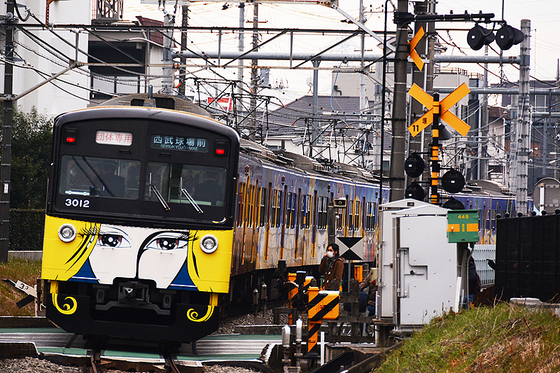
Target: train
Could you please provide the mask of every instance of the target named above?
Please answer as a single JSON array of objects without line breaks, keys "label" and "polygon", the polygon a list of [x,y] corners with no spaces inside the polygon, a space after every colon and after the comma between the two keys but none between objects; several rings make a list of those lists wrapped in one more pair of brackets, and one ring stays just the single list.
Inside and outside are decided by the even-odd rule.
[{"label": "train", "polygon": [[[248,294],[278,275],[278,263],[292,270],[301,269],[316,271],[328,243],[328,205],[337,199],[346,200],[346,208],[338,210],[334,229],[337,236],[364,238],[363,261],[372,264],[376,261],[378,204],[389,201],[389,190],[372,172],[353,166],[319,161],[283,151],[274,152],[259,144],[240,138],[236,130],[214,120],[204,111],[185,100],[167,96],[137,94],[110,100],[102,106],[65,113],[56,118],[53,130],[53,153],[47,201],[42,274],[45,284],[47,317],[63,329],[90,338],[117,337],[172,343],[194,342],[217,329],[220,307],[225,303],[246,303]],[[484,209],[481,243],[491,243],[495,234],[496,210],[511,208],[511,197],[501,193],[475,193],[459,193],[453,197],[467,208]],[[276,287],[268,286],[268,293],[278,291]]]}]

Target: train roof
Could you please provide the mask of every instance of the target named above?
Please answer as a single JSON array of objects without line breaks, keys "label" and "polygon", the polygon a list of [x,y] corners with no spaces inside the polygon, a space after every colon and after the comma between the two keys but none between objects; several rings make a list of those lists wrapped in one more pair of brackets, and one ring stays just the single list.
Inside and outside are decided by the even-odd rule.
[{"label": "train roof", "polygon": [[369,182],[379,182],[379,176],[366,169],[325,159],[315,159],[299,154],[293,153],[283,150],[277,150],[273,151],[262,145],[246,139],[241,139],[241,153],[259,160],[261,162],[282,167],[295,169],[303,171],[309,174],[315,174],[319,176],[341,177],[350,180]]},{"label": "train roof", "polygon": [[150,107],[182,111],[211,118],[213,118],[209,112],[190,101],[179,97],[161,94],[157,94],[139,93],[115,97],[115,98],[103,102],[98,106],[124,106],[133,107],[137,106],[142,107]]}]

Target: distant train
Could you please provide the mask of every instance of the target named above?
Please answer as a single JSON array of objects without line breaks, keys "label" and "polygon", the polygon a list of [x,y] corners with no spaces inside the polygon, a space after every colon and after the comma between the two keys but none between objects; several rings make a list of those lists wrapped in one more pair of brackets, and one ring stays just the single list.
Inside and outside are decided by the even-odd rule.
[{"label": "distant train", "polygon": [[[337,236],[363,237],[365,262],[375,262],[378,202],[388,202],[389,192],[369,171],[352,166],[332,163],[323,164],[306,157],[284,152],[273,152],[255,143],[240,139],[233,129],[204,116],[204,111],[186,101],[166,96],[131,95],[107,102],[108,106],[82,110],[61,115],[55,120],[52,169],[49,187],[44,244],[43,278],[49,282],[46,291],[47,317],[67,331],[93,337],[111,336],[171,342],[192,342],[214,331],[218,324],[218,299],[238,302],[263,283],[269,284],[280,260],[290,269],[316,269],[325,251],[327,240],[327,206],[335,199],[345,199],[348,207],[338,210],[335,230]],[[511,207],[511,200],[506,194],[471,191],[454,196],[467,207],[481,210],[481,244],[494,241],[496,214]]]}]

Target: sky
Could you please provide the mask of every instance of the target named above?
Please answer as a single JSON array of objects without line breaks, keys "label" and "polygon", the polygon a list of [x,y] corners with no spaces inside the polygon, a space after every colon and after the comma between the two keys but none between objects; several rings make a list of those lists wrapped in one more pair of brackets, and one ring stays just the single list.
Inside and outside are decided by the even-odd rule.
[{"label": "sky", "polygon": [[[560,49],[560,8],[557,0],[542,0],[536,1],[522,0],[439,0],[436,7],[437,14],[447,14],[451,11],[456,14],[465,12],[474,13],[495,13],[495,20],[504,20],[513,27],[520,28],[521,19],[531,19],[531,75],[539,79],[556,79]],[[298,28],[355,29],[354,25],[341,22],[344,17],[336,11],[321,5],[277,4],[264,3],[259,6],[259,20],[262,27],[281,28]],[[191,13],[190,24],[198,26],[238,26],[239,11],[236,3],[227,3],[230,7],[223,11],[224,1],[217,3],[193,1],[190,6]],[[312,92],[307,83],[312,73],[310,69],[297,71],[284,69],[272,69],[270,75],[272,85],[283,87],[280,97],[284,96],[287,101]],[[437,24],[442,43],[447,47],[446,53],[452,55],[471,55],[482,54],[482,51],[472,51],[466,41],[467,31],[475,25],[473,23],[456,22]],[[164,15],[157,8],[155,0],[124,0],[124,18],[132,21],[137,15],[162,20]],[[367,19],[366,26],[375,31],[383,30],[384,22],[383,8],[385,1],[373,0],[363,0]],[[333,39],[308,36],[296,37],[293,48],[297,51],[318,51],[321,46],[326,46],[332,43]],[[216,34],[201,36],[190,34],[190,47],[198,51],[216,50]],[[359,0],[339,0],[339,8],[358,18]],[[320,71],[320,94],[328,94],[332,88],[330,72]],[[224,45],[222,50],[227,49],[234,50],[238,47],[234,34],[223,36]],[[516,82],[520,76],[518,70],[506,65],[504,72],[506,80]],[[338,52],[359,50],[359,40],[357,39],[336,48]],[[266,47],[272,51],[287,51],[288,40],[280,40]],[[490,82],[499,82],[500,67],[490,65]],[[461,66],[454,64],[447,66],[463,68],[473,72],[483,73],[483,67],[471,64]],[[381,53],[377,42],[370,37],[366,42],[366,49]],[[503,55],[519,55],[519,46],[513,46],[509,51],[505,51]],[[224,76],[235,79],[235,69],[220,71]],[[252,18],[252,6],[247,5],[244,15],[248,20]],[[498,47],[494,42],[489,53],[495,55],[500,52]],[[167,1],[166,10],[172,12],[175,1]],[[322,62],[321,67],[335,67],[341,64]],[[390,12],[388,27],[390,31],[395,29]],[[389,11],[392,11],[398,0],[389,0]],[[246,49],[250,43],[250,36],[246,34],[245,43]],[[208,74],[201,68],[193,74]],[[451,28],[456,31],[446,32],[444,28]],[[409,13],[413,8],[412,3],[409,3]],[[267,65],[273,62],[262,62]],[[504,12],[502,19],[502,5]]]}]

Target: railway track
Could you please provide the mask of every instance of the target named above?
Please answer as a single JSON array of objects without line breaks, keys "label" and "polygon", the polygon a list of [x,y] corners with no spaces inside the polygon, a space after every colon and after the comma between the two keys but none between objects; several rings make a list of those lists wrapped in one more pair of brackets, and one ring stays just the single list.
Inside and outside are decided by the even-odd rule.
[{"label": "railway track", "polygon": [[[175,349],[168,349],[153,343],[142,343],[120,340],[95,341],[85,340],[80,336],[64,332],[56,328],[0,328],[0,350],[4,351],[12,347],[17,351],[33,351],[51,361],[57,361],[64,364],[88,367],[90,372],[97,373],[105,371],[109,368],[125,371],[132,369],[138,371],[171,371],[175,373],[192,372],[202,372],[202,364],[206,362],[219,362],[226,364],[233,362],[245,362],[249,365],[257,365],[265,347],[281,343],[281,336],[271,335],[266,336],[244,335],[215,335],[206,337],[193,344],[185,344]],[[33,357],[33,352],[28,353]]]}]

